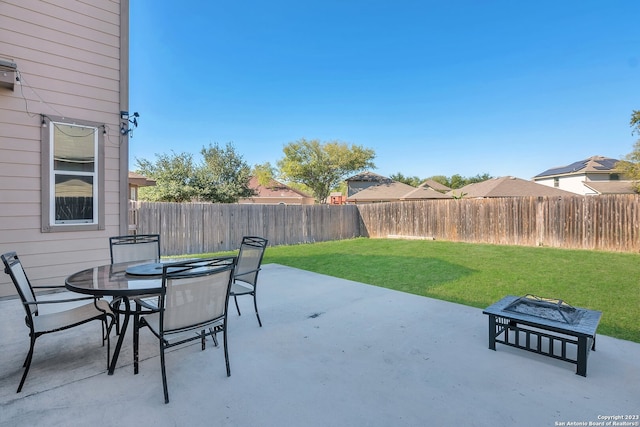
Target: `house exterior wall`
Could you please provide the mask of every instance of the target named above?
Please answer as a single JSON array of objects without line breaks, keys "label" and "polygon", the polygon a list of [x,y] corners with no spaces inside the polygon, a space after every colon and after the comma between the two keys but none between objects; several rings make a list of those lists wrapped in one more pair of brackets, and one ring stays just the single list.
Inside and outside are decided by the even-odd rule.
[{"label": "house exterior wall", "polygon": [[[611,175],[616,173],[588,173],[587,172],[585,181],[594,181],[598,182],[611,181]],[[619,179],[623,179],[619,175]]]},{"label": "house exterior wall", "polygon": [[[108,236],[126,233],[128,148],[128,138],[120,135],[120,110],[128,111],[128,0],[58,0],[54,2],[35,0],[3,0],[0,4],[0,58],[17,63],[19,81],[12,90],[0,86],[0,253],[17,251],[33,284],[63,284],[65,277],[81,269],[109,261]],[[42,148],[41,129],[42,115],[61,117],[104,124],[104,176],[98,179],[98,190],[104,193],[104,221],[99,230],[45,232],[42,226],[41,176],[43,168],[41,158]],[[15,295],[16,291],[7,274],[0,274],[0,296]]]},{"label": "house exterior wall", "polygon": [[[567,191],[582,195],[596,195],[598,193],[584,185],[584,182],[593,181],[601,182],[610,180],[610,174],[594,173],[583,173],[578,175],[557,176],[559,185],[557,188]],[[535,178],[535,182],[541,184],[554,187],[554,177]]]},{"label": "house exterior wall", "polygon": [[[556,188],[582,195],[590,194],[592,195],[596,193],[586,187],[585,187],[583,183],[586,179],[585,175],[574,175],[572,176],[562,176],[558,177],[558,184],[559,184]],[[536,179],[535,182],[541,184],[552,187],[554,187],[554,177],[546,177],[544,178]]]}]

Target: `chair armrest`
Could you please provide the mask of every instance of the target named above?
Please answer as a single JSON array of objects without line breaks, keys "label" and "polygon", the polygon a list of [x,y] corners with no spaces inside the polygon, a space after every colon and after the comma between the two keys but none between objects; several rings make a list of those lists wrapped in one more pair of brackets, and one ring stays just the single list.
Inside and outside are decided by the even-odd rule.
[{"label": "chair armrest", "polygon": [[63,285],[41,285],[37,286],[31,286],[32,288],[43,289],[48,289],[65,288],[65,286]]},{"label": "chair armrest", "polygon": [[144,300],[140,299],[135,299],[136,304],[147,309],[154,311],[158,311],[160,310],[159,307],[156,306]]},{"label": "chair armrest", "polygon": [[234,274],[234,278],[240,277],[242,276],[251,274],[259,272],[261,269],[262,268],[257,268],[259,269],[256,269],[248,271],[242,273]]},{"label": "chair armrest", "polygon": [[24,304],[35,305],[47,304],[60,303],[72,302],[76,301],[89,300],[95,300],[96,298],[89,296],[87,297],[73,298],[69,299],[55,300],[46,300],[42,301],[24,302]]}]

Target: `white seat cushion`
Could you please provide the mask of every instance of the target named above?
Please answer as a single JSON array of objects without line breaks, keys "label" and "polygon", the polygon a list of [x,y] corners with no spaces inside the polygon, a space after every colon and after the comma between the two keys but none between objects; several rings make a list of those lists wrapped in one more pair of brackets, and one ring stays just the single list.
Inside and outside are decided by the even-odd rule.
[{"label": "white seat cushion", "polygon": [[[209,323],[193,330],[177,332],[173,333],[165,332],[164,338],[169,344],[191,338],[196,339],[197,337],[193,334],[199,334],[202,329],[218,326],[223,324],[223,320],[221,319],[214,322]],[[160,331],[159,322],[160,318],[159,313],[153,313],[148,315],[142,316],[150,329],[152,330],[155,335],[159,335]]]},{"label": "white seat cushion", "polygon": [[97,300],[96,304],[102,311],[100,311],[93,302],[74,308],[60,312],[47,314],[42,314],[33,317],[34,327],[35,332],[39,333],[64,329],[73,325],[79,324],[104,314],[103,311],[112,314],[112,312],[108,302],[103,300]]},{"label": "white seat cushion", "polygon": [[237,281],[232,284],[231,289],[231,294],[239,295],[252,293],[254,290],[254,286],[245,282]]}]

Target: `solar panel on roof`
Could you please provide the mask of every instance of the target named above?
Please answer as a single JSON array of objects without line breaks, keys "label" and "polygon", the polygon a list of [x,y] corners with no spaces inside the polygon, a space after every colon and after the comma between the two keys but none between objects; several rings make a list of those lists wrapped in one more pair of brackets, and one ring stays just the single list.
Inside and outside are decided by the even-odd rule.
[{"label": "solar panel on roof", "polygon": [[587,160],[583,160],[581,161],[575,162],[569,165],[550,169],[536,176],[539,177],[553,175],[564,174],[577,171],[582,169],[586,167]]},{"label": "solar panel on roof", "polygon": [[619,161],[618,160],[609,158],[605,158],[600,160],[596,160],[596,164],[597,163],[602,166],[594,166],[594,169],[599,170],[610,170],[615,168],[615,164]]}]

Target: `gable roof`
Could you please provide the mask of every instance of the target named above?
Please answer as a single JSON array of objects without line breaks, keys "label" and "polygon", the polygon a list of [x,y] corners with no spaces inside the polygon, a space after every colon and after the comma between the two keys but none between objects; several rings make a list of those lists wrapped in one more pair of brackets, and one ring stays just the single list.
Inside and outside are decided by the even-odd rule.
[{"label": "gable roof", "polygon": [[404,195],[415,189],[415,187],[399,182],[390,180],[390,182],[386,182],[366,188],[346,198],[347,202],[369,202],[392,201],[397,201]]},{"label": "gable roof", "polygon": [[636,193],[633,181],[623,180],[616,181],[585,181],[584,185],[599,194],[631,194]]},{"label": "gable roof", "polygon": [[498,197],[542,196],[556,196],[560,197],[575,196],[576,194],[545,185],[510,176],[503,176],[505,177],[494,178],[481,182],[470,184],[459,189],[452,190],[446,194],[453,195],[461,195],[465,198]]},{"label": "gable roof", "polygon": [[419,189],[421,187],[429,187],[437,191],[444,192],[451,190],[452,189],[438,182],[431,179],[428,179],[419,185]]},{"label": "gable roof", "polygon": [[593,156],[586,159],[575,162],[568,165],[551,168],[535,176],[534,178],[568,175],[591,173],[609,173],[615,170],[615,167],[619,160],[602,156]]},{"label": "gable roof", "polygon": [[372,186],[362,190],[357,193],[350,196],[345,200],[348,202],[384,202],[406,200],[445,199],[449,199],[453,196],[441,193],[429,187],[414,187],[407,184],[391,180],[391,181]]},{"label": "gable roof", "polygon": [[454,197],[450,195],[442,193],[431,187],[422,185],[411,190],[411,191],[400,198],[402,200],[415,200],[438,199],[450,199]]}]

